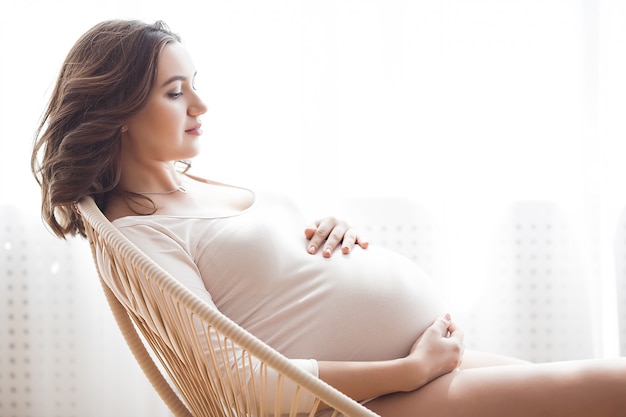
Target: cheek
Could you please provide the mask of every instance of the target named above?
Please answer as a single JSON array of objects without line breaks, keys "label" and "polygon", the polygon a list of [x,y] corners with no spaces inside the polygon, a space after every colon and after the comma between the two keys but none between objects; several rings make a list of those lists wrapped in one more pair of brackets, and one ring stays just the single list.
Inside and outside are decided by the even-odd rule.
[{"label": "cheek", "polygon": [[182,111],[178,108],[175,102],[160,101],[162,102],[152,103],[134,118],[128,127],[134,137],[144,140],[161,142],[176,138],[184,131],[184,126],[185,118]]},{"label": "cheek", "polygon": [[173,105],[161,105],[153,114],[151,125],[160,132],[168,132],[169,134],[180,131],[184,122],[184,117],[181,116],[181,112]]}]

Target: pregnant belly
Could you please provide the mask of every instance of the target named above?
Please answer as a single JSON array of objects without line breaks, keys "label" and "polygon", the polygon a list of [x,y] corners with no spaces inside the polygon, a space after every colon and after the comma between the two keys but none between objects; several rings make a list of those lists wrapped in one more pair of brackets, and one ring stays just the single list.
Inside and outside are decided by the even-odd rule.
[{"label": "pregnant belly", "polygon": [[372,247],[365,251],[356,250],[348,257],[335,256],[311,276],[313,287],[300,301],[300,310],[307,313],[296,315],[297,328],[309,330],[295,333],[299,335],[283,347],[287,355],[325,360],[384,360],[405,356],[417,338],[437,317],[445,312],[437,290],[431,279],[413,262],[397,254],[380,248]]}]

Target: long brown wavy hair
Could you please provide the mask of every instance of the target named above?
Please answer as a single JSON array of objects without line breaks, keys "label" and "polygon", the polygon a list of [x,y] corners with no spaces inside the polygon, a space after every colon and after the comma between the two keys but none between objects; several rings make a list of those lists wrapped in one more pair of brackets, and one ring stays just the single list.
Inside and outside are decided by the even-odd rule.
[{"label": "long brown wavy hair", "polygon": [[35,134],[35,142],[31,158],[31,169],[42,190],[42,217],[56,235],[62,238],[78,235],[85,236],[85,229],[74,204],[86,196],[91,195],[103,211],[111,192],[115,190],[120,178],[121,129],[126,120],[141,110],[146,104],[156,78],[157,60],[165,44],[181,40],[161,21],[151,24],[133,20],[111,20],[97,24],[83,35],[71,49],[62,66],[52,94]]}]

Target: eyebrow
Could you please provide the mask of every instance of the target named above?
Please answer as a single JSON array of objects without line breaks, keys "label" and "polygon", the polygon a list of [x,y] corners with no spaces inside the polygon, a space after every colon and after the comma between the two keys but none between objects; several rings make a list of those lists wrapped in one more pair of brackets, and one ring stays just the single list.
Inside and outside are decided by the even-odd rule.
[{"label": "eyebrow", "polygon": [[[187,77],[180,75],[175,75],[166,80],[161,86],[162,87],[164,87],[173,82],[178,81],[186,81],[187,79]],[[197,74],[197,72],[194,72],[193,77],[194,79]]]}]

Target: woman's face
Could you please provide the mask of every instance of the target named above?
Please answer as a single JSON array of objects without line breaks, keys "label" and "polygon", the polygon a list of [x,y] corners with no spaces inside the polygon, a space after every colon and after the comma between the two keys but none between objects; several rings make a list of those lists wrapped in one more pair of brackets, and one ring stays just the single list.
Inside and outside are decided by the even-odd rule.
[{"label": "woman's face", "polygon": [[186,49],[179,42],[173,42],[166,45],[161,52],[158,60],[156,81],[146,106],[136,115],[127,120],[123,128],[122,144],[124,157],[133,157],[136,161],[149,164],[153,162],[167,162],[192,158],[199,153],[199,138],[202,133],[199,117],[208,110],[196,92],[194,85],[196,70]]}]

